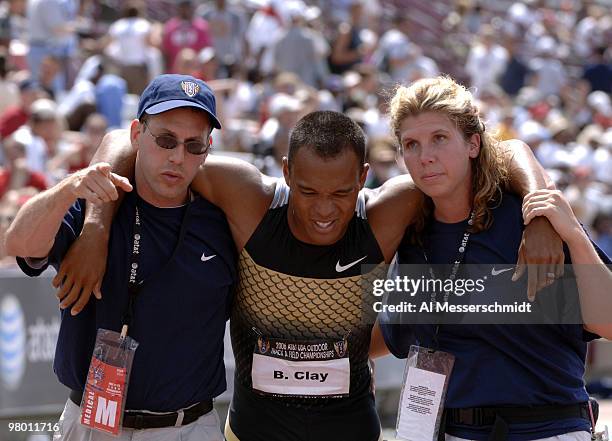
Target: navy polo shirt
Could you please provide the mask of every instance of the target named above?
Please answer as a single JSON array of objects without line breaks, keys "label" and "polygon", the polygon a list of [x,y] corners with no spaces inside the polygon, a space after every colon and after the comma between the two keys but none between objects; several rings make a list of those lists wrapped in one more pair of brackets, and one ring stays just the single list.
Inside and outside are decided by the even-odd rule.
[{"label": "navy polo shirt", "polygon": [[[455,355],[455,363],[449,383],[445,405],[449,408],[462,408],[492,406],[532,406],[552,404],[570,404],[588,401],[583,379],[587,342],[598,337],[585,331],[581,325],[477,325],[440,325],[438,340],[440,349]],[[500,205],[493,210],[494,222],[490,229],[470,236],[463,263],[471,264],[516,264],[523,229],[521,201],[513,195],[505,194]],[[388,316],[381,314],[379,319],[386,344],[396,357],[406,358],[411,344],[433,347],[434,325],[408,325],[390,324]],[[433,264],[450,263],[456,258],[458,246],[467,227],[467,221],[451,224],[433,221],[426,238],[429,260]],[[509,441],[524,441],[553,436],[574,431],[589,430],[588,421],[580,419],[566,419],[552,422],[510,425]],[[409,244],[406,237],[398,250],[398,261],[402,264],[424,264],[423,249]],[[447,425],[446,433],[466,439],[487,440],[491,428],[475,429],[469,426]],[[598,249],[605,263],[610,263],[609,259]]]},{"label": "navy polo shirt", "polygon": [[[144,284],[137,297],[129,335],[139,342],[135,355],[128,391],[126,408],[136,410],[173,411],[219,395],[226,389],[223,353],[223,337],[231,300],[232,288],[236,280],[236,251],[225,216],[220,209],[199,196],[187,206],[175,208],[158,208],[143,201],[132,192],[126,195],[112,224],[108,253],[107,267],[102,286],[102,300],[92,297],[81,313],[73,317],[68,309],[61,311],[61,323],[53,368],[61,383],[72,389],[83,390],[98,327],[120,332],[128,301],[128,277],[132,247],[136,200],[139,208],[141,223],[140,256],[138,277]],[[22,269],[29,276],[39,275],[49,264],[58,269],[63,257],[83,227],[85,202],[78,200],[65,215],[45,265],[37,269],[30,267],[24,259],[17,259]],[[176,247],[182,222],[187,222],[184,240]]]}]

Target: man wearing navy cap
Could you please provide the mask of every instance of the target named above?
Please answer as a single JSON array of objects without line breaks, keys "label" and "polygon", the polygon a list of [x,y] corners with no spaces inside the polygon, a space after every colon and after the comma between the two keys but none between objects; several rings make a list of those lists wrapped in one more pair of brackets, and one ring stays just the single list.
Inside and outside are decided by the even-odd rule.
[{"label": "man wearing navy cap", "polygon": [[[51,264],[57,269],[69,247],[81,231],[89,227],[84,220],[85,210],[118,198],[117,187],[128,192],[119,207],[110,232],[106,274],[100,286],[106,295],[98,302],[89,302],[77,316],[74,310],[64,309],[53,367],[60,381],[71,390],[54,440],[99,440],[122,439],[223,441],[212,400],[226,389],[223,355],[223,339],[232,286],[236,278],[236,251],[225,216],[215,205],[189,192],[189,185],[209,152],[211,129],[221,127],[216,115],[215,97],[205,83],[192,77],[180,75],[162,75],[151,82],[141,96],[137,118],[130,126],[131,143],[137,151],[135,166],[135,192],[127,179],[110,172],[109,164],[99,163],[71,175],[52,188],[34,197],[21,209],[6,235],[7,250],[18,257],[18,263],[27,275],[37,276]],[[129,382],[121,435],[117,438],[81,425],[79,410],[97,330],[101,328],[119,332],[129,322],[128,335],[138,342]],[[128,290],[129,274],[136,261],[138,289]]]}]

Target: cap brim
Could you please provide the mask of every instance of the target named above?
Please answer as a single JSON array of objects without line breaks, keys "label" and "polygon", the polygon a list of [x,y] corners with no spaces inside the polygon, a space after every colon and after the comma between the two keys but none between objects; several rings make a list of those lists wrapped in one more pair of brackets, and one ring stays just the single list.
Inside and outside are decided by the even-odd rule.
[{"label": "cap brim", "polygon": [[151,106],[143,112],[150,115],[155,115],[161,113],[177,108],[184,107],[192,107],[200,109],[206,112],[211,118],[213,127],[217,129],[221,129],[221,125],[219,120],[217,118],[209,109],[204,106],[198,104],[191,101],[183,100],[170,100]]}]

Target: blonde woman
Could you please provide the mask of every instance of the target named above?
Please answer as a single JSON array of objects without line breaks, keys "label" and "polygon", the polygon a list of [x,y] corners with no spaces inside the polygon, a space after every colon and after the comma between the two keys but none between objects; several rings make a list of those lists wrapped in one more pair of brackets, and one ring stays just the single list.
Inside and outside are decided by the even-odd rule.
[{"label": "blonde woman", "polygon": [[[590,427],[586,390],[583,381],[586,342],[599,337],[612,338],[612,326],[603,324],[560,325],[406,325],[392,324],[382,315],[380,329],[388,349],[397,357],[406,357],[411,343],[452,353],[456,359],[449,381],[441,432],[448,439],[524,441],[554,437],[565,440],[588,440]],[[502,163],[499,145],[487,131],[470,92],[450,78],[421,79],[408,87],[398,87],[390,107],[392,128],[400,146],[400,153],[415,183],[427,196],[427,207],[415,227],[408,230],[398,252],[399,264],[447,264],[459,261],[468,264],[513,264],[516,260],[524,225],[521,200],[501,190],[508,173]],[[528,195],[525,201],[526,222],[536,216],[546,215],[570,248],[568,255],[581,263],[594,263],[599,270],[599,282],[610,284],[610,273],[601,261],[611,262],[589,241],[558,192],[546,190]],[[585,283],[576,270],[581,306],[592,304],[597,290]],[[508,272],[501,275],[510,287],[512,274]],[[381,334],[374,332],[373,345]],[[599,307],[610,308],[605,302],[599,302]]]}]

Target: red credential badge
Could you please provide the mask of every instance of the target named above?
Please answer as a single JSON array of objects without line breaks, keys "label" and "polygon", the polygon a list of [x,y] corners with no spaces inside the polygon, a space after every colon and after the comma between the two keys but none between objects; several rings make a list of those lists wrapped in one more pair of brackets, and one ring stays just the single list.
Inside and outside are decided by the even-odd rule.
[{"label": "red credential badge", "polygon": [[128,336],[122,337],[119,333],[99,328],[95,345],[88,372],[87,379],[81,403],[81,414],[80,421],[82,425],[117,437],[121,432],[122,419],[126,400],[129,377],[134,356],[138,343]]}]

